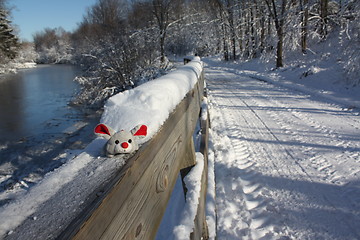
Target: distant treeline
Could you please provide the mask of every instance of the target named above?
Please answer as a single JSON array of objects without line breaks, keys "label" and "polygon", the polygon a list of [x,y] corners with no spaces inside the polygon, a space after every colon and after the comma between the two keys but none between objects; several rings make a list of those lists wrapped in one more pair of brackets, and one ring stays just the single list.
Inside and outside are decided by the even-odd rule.
[{"label": "distant treeline", "polygon": [[273,61],[276,68],[286,65],[286,55],[290,53],[307,54],[311,51],[312,46],[318,43],[327,41],[330,37],[338,39],[339,57],[343,59],[341,63],[353,79],[359,79],[360,61],[360,49],[356,46],[360,46],[360,0],[339,0],[335,1],[323,0],[200,0],[193,1],[182,0],[99,0],[89,8],[75,31],[70,33],[60,28],[54,29],[46,29],[34,35],[34,45],[38,56],[37,61],[45,63],[54,62],[71,62],[82,66],[85,71],[84,76],[78,78],[84,90],[77,99],[78,103],[84,102],[97,103],[122,90],[136,85],[145,79],[157,76],[159,70],[167,66],[167,56],[195,54],[202,56],[220,54],[224,60],[245,60],[255,58],[262,58],[268,61]]}]

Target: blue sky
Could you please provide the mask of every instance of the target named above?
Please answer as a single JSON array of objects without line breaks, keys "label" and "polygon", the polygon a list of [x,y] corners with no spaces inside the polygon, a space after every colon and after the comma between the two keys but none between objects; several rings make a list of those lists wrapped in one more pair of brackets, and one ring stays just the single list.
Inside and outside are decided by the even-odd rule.
[{"label": "blue sky", "polygon": [[10,7],[14,7],[12,11],[12,22],[17,25],[20,31],[20,39],[23,40],[25,39],[29,41],[33,41],[32,35],[37,32],[42,30],[47,27],[53,28],[62,26],[66,31],[72,31],[76,28],[78,23],[82,20],[83,16],[86,12],[87,7],[92,6],[97,0],[9,0],[8,3]]}]

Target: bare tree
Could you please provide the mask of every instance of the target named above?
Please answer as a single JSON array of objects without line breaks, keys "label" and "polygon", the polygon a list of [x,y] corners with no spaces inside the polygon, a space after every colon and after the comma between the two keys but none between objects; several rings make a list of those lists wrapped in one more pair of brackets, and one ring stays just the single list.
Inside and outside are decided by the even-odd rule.
[{"label": "bare tree", "polygon": [[169,28],[170,22],[170,14],[172,5],[174,2],[174,0],[154,0],[152,1],[153,5],[153,13],[156,19],[159,30],[160,51],[161,57],[161,62],[165,62],[165,42],[168,26]]},{"label": "bare tree", "polygon": [[277,4],[278,1],[272,0],[265,0],[266,3],[271,16],[274,21],[277,35],[277,40],[276,61],[276,68],[283,67],[283,55],[284,35],[284,27],[286,14],[287,6],[287,0],[283,0],[279,1],[281,5]]},{"label": "bare tree", "polygon": [[124,20],[126,17],[128,10],[128,5],[125,0],[99,0],[93,7],[89,8],[87,13],[86,20],[94,26],[98,27],[97,31],[103,34],[119,30],[120,28],[124,27]]},{"label": "bare tree", "polygon": [[218,13],[218,20],[220,23],[221,29],[222,35],[221,33],[222,44],[224,59],[227,61],[231,59],[236,59],[236,44],[237,40],[236,31],[235,6],[234,0],[215,0],[213,6]]}]

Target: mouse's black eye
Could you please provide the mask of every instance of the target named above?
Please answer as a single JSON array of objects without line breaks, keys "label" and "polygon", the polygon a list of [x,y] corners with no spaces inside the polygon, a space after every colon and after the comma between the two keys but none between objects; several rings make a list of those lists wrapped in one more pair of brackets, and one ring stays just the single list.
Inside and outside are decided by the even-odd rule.
[{"label": "mouse's black eye", "polygon": [[132,143],[132,140],[130,139],[129,138],[128,143]]},{"label": "mouse's black eye", "polygon": [[119,144],[119,140],[117,140],[116,139],[115,144]]}]

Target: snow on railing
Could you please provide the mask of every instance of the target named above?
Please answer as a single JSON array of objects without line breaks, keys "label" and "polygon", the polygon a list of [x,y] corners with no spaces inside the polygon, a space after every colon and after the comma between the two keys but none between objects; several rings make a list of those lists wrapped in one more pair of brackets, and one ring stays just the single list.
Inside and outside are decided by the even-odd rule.
[{"label": "snow on railing", "polygon": [[195,85],[200,77],[203,67],[199,57],[195,57],[193,61],[166,75],[143,84],[135,88],[118,94],[110,98],[105,105],[105,109],[101,121],[106,124],[113,127],[117,131],[122,129],[131,130],[135,125],[144,124],[148,126],[148,135],[142,142],[149,140],[158,130],[178,104]]}]

